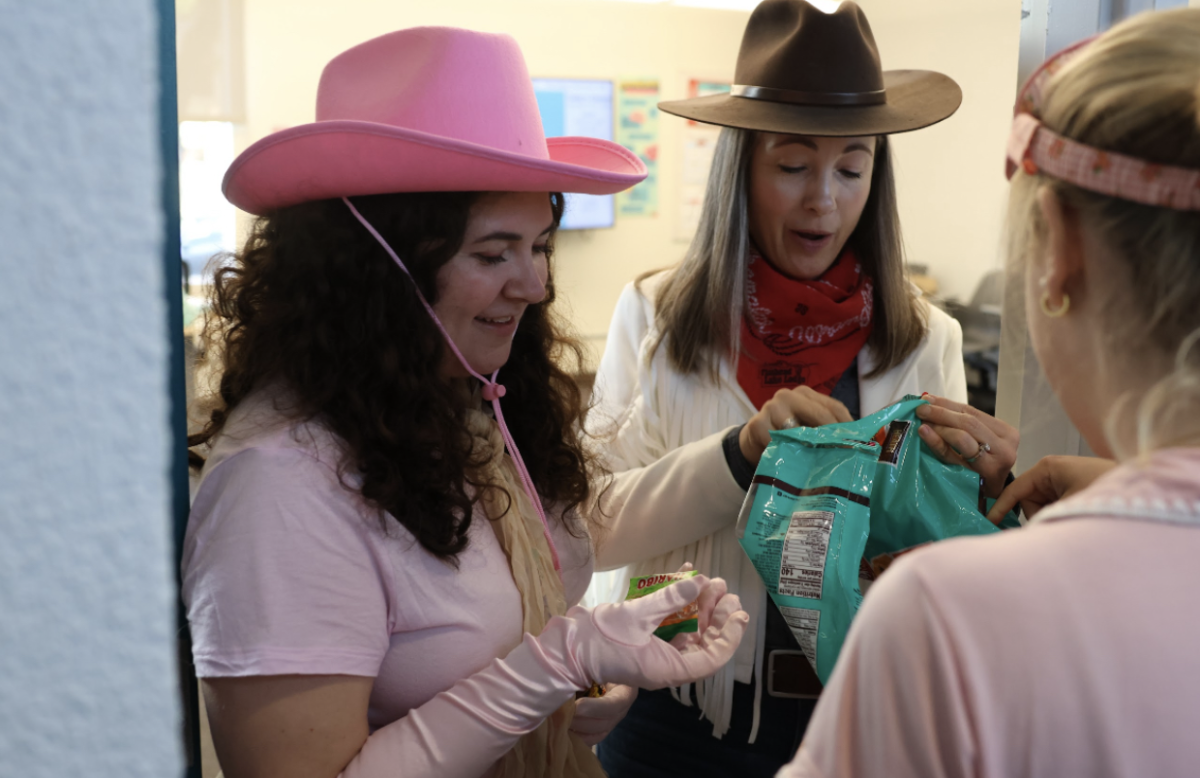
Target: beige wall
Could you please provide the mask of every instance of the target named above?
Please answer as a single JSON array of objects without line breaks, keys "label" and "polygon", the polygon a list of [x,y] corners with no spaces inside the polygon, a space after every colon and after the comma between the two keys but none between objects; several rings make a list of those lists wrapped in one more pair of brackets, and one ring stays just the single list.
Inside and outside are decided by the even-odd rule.
[{"label": "beige wall", "polygon": [[[238,141],[242,147],[273,130],[312,120],[316,83],[323,64],[341,50],[383,32],[414,25],[444,24],[512,34],[521,43],[532,76],[618,78],[625,76],[658,78],[663,99],[684,98],[687,78],[730,79],[747,13],[595,0],[338,0],[245,0],[248,122]],[[911,261],[927,264],[947,293],[968,298],[979,277],[996,263],[1001,207],[1004,196],[1002,156],[1015,87],[1020,1],[1010,0],[860,0],[872,22],[885,67],[941,69],[960,81],[966,95],[961,112],[941,126],[897,139],[902,216]],[[623,285],[643,271],[677,262],[687,245],[676,239],[683,121],[664,115],[660,120],[659,212],[657,218],[620,218],[615,229],[563,233],[558,246],[557,279],[578,332],[588,338],[597,358],[615,301]]]},{"label": "beige wall", "polygon": [[862,0],[861,4],[870,17],[885,68],[921,68],[942,71],[954,77],[963,89],[963,105],[952,118],[925,130],[895,136],[900,211],[909,262],[927,264],[946,294],[968,300],[982,275],[1000,264],[1000,235],[1007,190],[1004,168],[1005,150],[1017,88],[1017,67],[1020,30],[1020,0],[954,0],[950,2],[897,2],[893,0]]}]

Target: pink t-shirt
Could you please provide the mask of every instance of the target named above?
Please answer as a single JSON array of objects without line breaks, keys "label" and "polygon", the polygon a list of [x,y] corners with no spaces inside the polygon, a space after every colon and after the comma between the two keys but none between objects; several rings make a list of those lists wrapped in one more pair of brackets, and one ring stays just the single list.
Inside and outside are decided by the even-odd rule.
[{"label": "pink t-shirt", "polygon": [[1112,471],[1083,492],[1042,512],[1030,527],[983,538],[955,539],[912,554],[891,567],[866,597],[796,757],[779,777],[832,776],[1092,778],[1102,776],[1173,777],[1200,774],[1200,620],[1196,606],[1200,577],[1200,448],[1156,452],[1148,465],[1127,464]]},{"label": "pink t-shirt", "polygon": [[[259,393],[238,405],[206,464],[190,516],[183,557],[183,596],[192,630],[194,659],[199,678],[291,674],[341,674],[375,677],[367,720],[374,731],[515,648],[522,638],[522,607],[507,561],[487,518],[477,512],[469,531],[469,546],[459,554],[457,569],[424,550],[406,529],[367,506],[357,491],[338,482],[338,440],[318,423],[292,424],[276,411],[269,396]],[[552,519],[569,604],[581,598],[593,570],[590,544]],[[353,487],[358,481],[352,472],[344,480]]]}]

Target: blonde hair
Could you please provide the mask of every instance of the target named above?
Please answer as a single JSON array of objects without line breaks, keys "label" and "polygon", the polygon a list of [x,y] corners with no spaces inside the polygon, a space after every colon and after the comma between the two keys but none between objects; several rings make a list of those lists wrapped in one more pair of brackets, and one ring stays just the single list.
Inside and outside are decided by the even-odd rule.
[{"label": "blonde hair", "polygon": [[[1111,251],[1123,284],[1113,283],[1103,331],[1114,363],[1142,368],[1158,365],[1167,373],[1140,398],[1130,396],[1115,406],[1104,421],[1109,444],[1122,459],[1135,453],[1120,448],[1118,430],[1130,401],[1135,401],[1136,453],[1200,440],[1200,327],[1200,213],[1139,204],[1092,192],[1047,176],[1018,171],[1012,182],[1009,204],[1009,257],[1016,260],[1042,251],[1047,231],[1038,203],[1038,191],[1048,187],[1078,216],[1080,225]],[[1200,169],[1200,8],[1141,14],[1118,25],[1092,42],[1048,81],[1039,117],[1053,131],[1098,149],[1130,155],[1152,163]]]},{"label": "blonde hair", "polygon": [[[736,356],[745,299],[745,280],[749,245],[748,170],[756,136],[753,131],[724,127],[719,137],[709,175],[698,229],[681,264],[671,271],[658,290],[656,305],[657,339],[650,353],[665,345],[672,366],[684,374],[704,373],[715,380],[721,356]],[[859,223],[847,242],[875,282],[874,327],[868,342],[877,363],[870,376],[878,375],[901,363],[919,346],[927,331],[925,312],[906,280],[893,172],[886,135],[877,138],[871,191]]]}]

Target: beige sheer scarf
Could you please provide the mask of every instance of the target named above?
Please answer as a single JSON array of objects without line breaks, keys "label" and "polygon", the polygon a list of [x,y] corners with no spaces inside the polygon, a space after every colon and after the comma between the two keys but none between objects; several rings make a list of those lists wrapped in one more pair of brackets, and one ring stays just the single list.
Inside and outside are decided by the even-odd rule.
[{"label": "beige sheer scarf", "polygon": [[[552,616],[564,614],[567,608],[562,580],[555,570],[539,517],[523,488],[514,464],[504,452],[504,443],[495,420],[481,411],[470,410],[467,421],[478,453],[491,457],[476,475],[477,480],[502,486],[507,495],[494,489],[484,491],[481,502],[494,527],[508,560],[515,584],[521,596],[523,613],[523,631],[538,636]],[[506,754],[493,774],[499,778],[605,778],[605,774],[591,749],[569,730],[574,713],[574,701],[569,701],[545,720],[537,729],[520,738],[515,746]]]}]

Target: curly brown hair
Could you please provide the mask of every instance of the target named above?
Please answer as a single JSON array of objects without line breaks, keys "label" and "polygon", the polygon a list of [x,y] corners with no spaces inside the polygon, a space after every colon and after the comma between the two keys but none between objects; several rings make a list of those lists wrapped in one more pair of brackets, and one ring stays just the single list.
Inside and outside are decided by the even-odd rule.
[{"label": "curly brown hair", "polygon": [[[431,304],[437,299],[436,273],[461,249],[473,205],[483,193],[439,192],[354,197],[355,206],[405,261],[414,278],[407,277],[340,200],[324,200],[284,208],[258,218],[241,252],[215,273],[206,351],[220,356],[220,385],[205,427],[189,439],[189,447],[207,444],[220,433],[234,407],[256,389],[275,384],[286,386],[295,400],[297,421],[317,418],[343,441],[346,453],[340,470],[360,473],[362,496],[406,527],[429,552],[454,564],[467,543],[473,504],[488,485],[472,481],[471,441],[464,422],[470,400],[455,382],[438,374],[446,344],[416,295],[413,279]],[[550,276],[545,300],[526,309],[514,337],[510,358],[502,370],[505,418],[542,500],[567,514],[589,499],[592,462],[577,437],[584,409],[576,383],[559,365],[581,362],[581,350],[551,310],[555,289]],[[564,208],[562,194],[549,194],[556,228]]]}]

